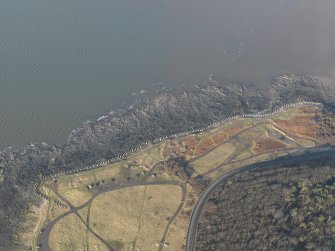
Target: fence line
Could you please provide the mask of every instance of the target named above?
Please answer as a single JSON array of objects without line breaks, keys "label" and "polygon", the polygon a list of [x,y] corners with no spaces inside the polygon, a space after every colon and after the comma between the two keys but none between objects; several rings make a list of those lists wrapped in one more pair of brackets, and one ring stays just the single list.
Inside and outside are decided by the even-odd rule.
[{"label": "fence line", "polygon": [[[190,130],[168,135],[158,137],[150,141],[147,141],[137,147],[132,149],[128,152],[122,154],[110,159],[101,160],[94,164],[90,165],[82,166],[82,167],[60,172],[50,175],[42,177],[42,181],[52,178],[52,179],[63,175],[76,173],[77,172],[98,168],[102,167],[121,160],[126,156],[151,144],[156,144],[166,139],[170,139],[187,136],[198,133],[221,126],[225,123],[231,120],[242,118],[262,118],[274,115],[281,112],[286,108],[299,106],[302,105],[311,105],[324,107],[322,103],[309,101],[298,101],[296,102],[289,103],[280,107],[251,114],[243,114],[230,116],[223,119],[219,121],[210,123],[209,124],[196,129]],[[41,181],[35,184],[34,190],[36,195],[50,202],[50,197],[49,197],[38,190]],[[68,207],[60,201],[55,200],[56,205],[63,207]]]}]

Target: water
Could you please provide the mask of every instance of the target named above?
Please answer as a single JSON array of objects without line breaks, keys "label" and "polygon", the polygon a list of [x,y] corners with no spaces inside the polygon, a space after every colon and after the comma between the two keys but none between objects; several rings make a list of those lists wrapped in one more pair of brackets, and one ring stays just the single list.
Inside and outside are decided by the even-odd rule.
[{"label": "water", "polygon": [[151,83],[159,83],[171,88],[182,85],[192,85],[198,81],[206,80],[211,73],[229,80],[233,79],[254,83],[264,88],[273,74],[285,71],[317,75],[328,78],[335,78],[335,14],[335,0],[255,0],[251,1],[237,0],[232,1],[218,0],[151,0],[132,1],[123,0],[1,0],[0,7],[0,147],[24,145],[33,142],[45,141],[51,143],[62,142],[72,129],[86,119],[91,119],[126,106],[134,97],[133,92],[140,96],[140,91],[159,87]]}]

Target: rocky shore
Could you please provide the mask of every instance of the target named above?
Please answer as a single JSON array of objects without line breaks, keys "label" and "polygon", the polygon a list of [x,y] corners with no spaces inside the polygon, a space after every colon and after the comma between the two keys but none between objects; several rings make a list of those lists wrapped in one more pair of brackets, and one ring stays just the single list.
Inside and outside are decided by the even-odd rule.
[{"label": "rocky shore", "polygon": [[21,223],[31,203],[39,204],[39,198],[33,194],[35,184],[43,177],[76,169],[81,166],[93,165],[98,162],[119,156],[147,142],[164,136],[191,130],[219,121],[227,117],[241,114],[254,113],[277,108],[289,103],[305,100],[323,103],[329,111],[335,111],[335,85],[312,77],[298,75],[287,74],[274,77],[268,94],[263,93],[253,87],[234,83],[219,83],[215,81],[211,81],[200,86],[195,90],[163,93],[149,98],[135,105],[129,110],[101,118],[94,122],[84,124],[73,130],[66,142],[61,145],[36,144],[17,149],[5,149],[0,155],[0,211],[0,240],[6,250],[11,250],[15,245],[19,245],[16,233],[23,231]]}]

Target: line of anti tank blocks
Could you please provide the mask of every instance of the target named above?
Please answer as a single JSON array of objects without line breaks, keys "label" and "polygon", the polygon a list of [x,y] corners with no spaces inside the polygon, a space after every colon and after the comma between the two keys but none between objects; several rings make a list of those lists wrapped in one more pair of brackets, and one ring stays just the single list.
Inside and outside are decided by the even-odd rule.
[{"label": "line of anti tank blocks", "polygon": [[[50,197],[44,194],[38,190],[39,184],[42,182],[39,182],[35,184],[34,189],[36,195],[45,200],[49,201],[51,200]],[[60,201],[56,199],[54,201],[55,206],[66,209],[67,207],[68,209],[68,206]]]},{"label": "line of anti tank blocks", "polygon": [[[102,160],[92,165],[85,166],[71,170],[63,171],[53,174],[49,176],[43,176],[42,181],[52,178],[53,179],[62,175],[75,173],[81,171],[102,167],[122,159],[126,156],[152,143],[154,144],[159,142],[165,139],[177,138],[178,137],[187,136],[196,133],[202,132],[208,129],[218,127],[225,122],[233,119],[244,118],[256,118],[270,116],[275,114],[281,112],[284,108],[297,106],[302,105],[312,105],[323,106],[323,104],[318,102],[306,101],[299,101],[287,104],[286,104],[281,107],[275,109],[257,113],[253,114],[246,114],[230,116],[220,121],[214,122],[202,127],[188,131],[173,134],[159,137],[151,141],[146,141],[141,145],[137,147],[132,149],[128,152],[108,160]],[[50,198],[42,193],[38,189],[39,183],[35,185],[35,194],[40,197],[46,200],[50,201]],[[55,199],[55,204],[61,207],[67,208],[67,206],[60,202]]]}]

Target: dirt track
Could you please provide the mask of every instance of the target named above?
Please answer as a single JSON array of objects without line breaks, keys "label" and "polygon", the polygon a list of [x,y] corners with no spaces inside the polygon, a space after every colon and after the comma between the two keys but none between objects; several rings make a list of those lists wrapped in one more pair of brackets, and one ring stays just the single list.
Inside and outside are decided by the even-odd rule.
[{"label": "dirt track", "polygon": [[235,169],[225,174],[215,181],[208,186],[199,199],[193,211],[187,237],[186,247],[186,251],[193,251],[195,247],[194,248],[197,227],[202,210],[215,188],[223,182],[229,178],[239,173],[254,169],[258,169],[271,168],[278,167],[295,163],[299,163],[299,165],[304,162],[309,162],[310,160],[323,159],[326,157],[335,157],[335,150],[329,147],[325,147],[323,152],[319,152],[321,148],[317,148],[313,150],[318,152],[314,153],[309,153],[305,155],[293,157],[284,157],[269,161],[258,163],[253,164]]},{"label": "dirt track", "polygon": [[45,228],[41,236],[39,243],[41,246],[40,250],[50,251],[52,250],[49,245],[49,237],[52,229],[57,222],[63,218],[73,213],[77,215],[80,219],[86,226],[88,230],[107,246],[110,250],[114,250],[106,240],[99,236],[99,234],[94,231],[80,215],[78,211],[83,208],[90,205],[95,198],[101,194],[108,192],[117,190],[129,187],[137,186],[162,185],[179,185],[182,189],[182,198],[181,203],[178,208],[176,212],[169,222],[167,227],[165,230],[164,236],[162,240],[166,239],[168,228],[172,222],[177,216],[182,208],[185,201],[186,193],[186,187],[180,183],[176,181],[159,181],[155,182],[135,182],[130,184],[111,187],[106,188],[96,193],[86,202],[79,207],[75,207],[67,200],[58,193],[57,195],[63,200],[70,206],[70,210],[67,212],[59,216],[48,224]]}]

